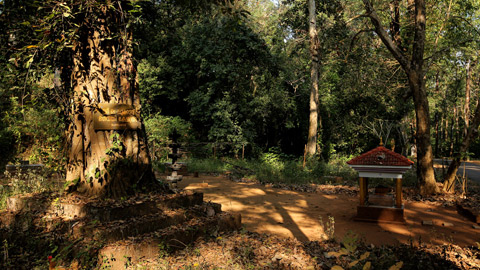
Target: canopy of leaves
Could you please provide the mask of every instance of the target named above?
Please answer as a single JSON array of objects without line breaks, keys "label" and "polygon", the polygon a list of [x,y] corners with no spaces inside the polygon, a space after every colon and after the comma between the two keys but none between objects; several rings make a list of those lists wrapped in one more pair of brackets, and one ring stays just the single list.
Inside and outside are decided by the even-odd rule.
[{"label": "canopy of leaves", "polygon": [[[70,86],[63,70],[71,67],[69,50],[85,25],[94,26],[98,17],[95,10],[104,7],[127,14],[124,26],[132,29],[135,42],[134,53],[143,103],[142,111],[145,119],[180,119],[190,128],[191,140],[225,145],[225,150],[236,153],[246,144],[254,154],[276,146],[286,153],[300,155],[303,150],[308,122],[309,77],[308,26],[306,1],[291,0],[272,2],[267,0],[217,1],[118,1],[0,1],[0,39],[0,149],[11,158],[16,151],[21,159],[41,156],[26,149],[44,149],[48,156],[65,148],[63,131],[68,120],[66,113]],[[414,117],[405,76],[396,62],[369,28],[368,21],[362,17],[362,1],[320,1],[316,1],[321,63],[320,80],[321,135],[318,142],[323,156],[327,158],[336,153],[350,155],[375,147],[381,136],[395,139],[398,151],[407,154],[414,137]],[[433,122],[432,131],[438,155],[448,155],[460,142],[469,115],[464,115],[468,66],[471,97],[468,105],[473,108],[478,99],[479,1],[446,1],[427,1],[426,87],[429,94]],[[399,1],[400,15],[398,20],[401,45],[404,50],[411,50],[411,30],[408,24],[409,9],[405,1]],[[375,6],[386,27],[392,23],[391,1],[376,1]],[[105,33],[105,42],[114,37]]]}]

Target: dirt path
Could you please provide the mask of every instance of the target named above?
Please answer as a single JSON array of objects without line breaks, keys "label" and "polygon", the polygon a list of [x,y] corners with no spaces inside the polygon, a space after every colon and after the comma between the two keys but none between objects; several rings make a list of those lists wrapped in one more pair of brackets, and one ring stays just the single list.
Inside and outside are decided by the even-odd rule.
[{"label": "dirt path", "polygon": [[[201,177],[184,176],[184,180],[179,183],[179,187],[204,193],[204,200],[222,204],[222,210],[241,213],[242,221],[247,230],[263,233],[275,234],[284,237],[295,237],[301,241],[322,239],[324,232],[321,225],[320,216],[325,225],[328,221],[328,216],[334,216],[335,235],[336,239],[342,239],[346,232],[352,231],[364,238],[366,242],[378,245],[387,244],[408,243],[412,240],[415,245],[420,241],[427,244],[440,244],[453,243],[461,246],[472,245],[480,241],[480,231],[473,228],[474,223],[458,215],[454,206],[446,207],[417,202],[405,202],[405,212],[407,223],[403,225],[393,224],[378,224],[352,221],[356,213],[357,198],[342,194],[332,195],[309,193],[271,188],[256,183],[237,183],[229,180],[222,176],[199,176]],[[422,220],[433,220],[433,226],[422,226]],[[443,222],[452,223],[452,227],[441,226]]]}]

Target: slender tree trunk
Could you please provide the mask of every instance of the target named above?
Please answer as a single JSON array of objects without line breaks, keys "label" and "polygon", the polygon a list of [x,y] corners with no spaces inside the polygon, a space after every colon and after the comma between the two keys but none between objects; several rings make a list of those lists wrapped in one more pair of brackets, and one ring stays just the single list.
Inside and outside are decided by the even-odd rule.
[{"label": "slender tree trunk", "polygon": [[[123,22],[116,10],[109,9],[105,6],[98,11],[99,17],[79,30],[79,39],[73,46],[73,64],[72,81],[73,93],[71,133],[71,148],[67,170],[67,179],[70,183],[70,191],[75,190],[89,196],[99,196],[120,197],[132,192],[134,187],[139,187],[155,183],[150,161],[143,124],[139,116],[140,106],[136,70],[132,61],[131,48],[131,33],[124,31],[121,26]],[[94,126],[94,112],[99,110],[99,103],[118,104],[126,104],[133,107],[136,112],[137,120],[141,123],[142,129],[107,130],[97,130]]]},{"label": "slender tree trunk", "polygon": [[449,135],[448,129],[449,131],[449,125],[448,116],[446,116],[445,119],[445,128],[444,139],[445,145],[444,150],[443,150],[445,155],[449,154],[448,153],[448,149],[447,147]]},{"label": "slender tree trunk", "polygon": [[317,148],[318,125],[319,102],[318,82],[319,64],[319,53],[318,55],[319,43],[317,30],[316,23],[316,15],[315,0],[309,0],[308,4],[309,14],[309,31],[310,43],[311,65],[311,86],[310,101],[309,124],[307,144],[307,155],[312,156],[316,154]]},{"label": "slender tree trunk", "polygon": [[456,174],[461,164],[461,159],[465,160],[467,157],[463,156],[468,152],[468,149],[471,143],[478,135],[478,128],[480,124],[480,104],[477,99],[476,105],[476,109],[472,120],[470,123],[470,111],[469,107],[471,95],[471,66],[469,61],[466,67],[467,71],[466,80],[466,94],[464,110],[465,126],[466,131],[461,145],[459,151],[455,156],[452,161],[449,167],[446,175],[444,181],[443,192],[454,192],[455,180]]},{"label": "slender tree trunk", "polygon": [[471,87],[471,74],[470,59],[467,63],[466,70],[466,77],[465,94],[464,115],[464,125],[465,123],[464,132],[464,137],[468,132],[469,123],[470,117],[470,107]]},{"label": "slender tree trunk", "polygon": [[450,134],[450,139],[449,156],[452,157],[453,155],[454,144],[455,134],[455,126],[456,122],[455,120],[457,112],[456,110],[456,106],[455,104],[453,114],[451,127]]},{"label": "slender tree trunk", "polygon": [[[438,157],[439,155],[439,147],[440,135],[439,131],[441,123],[441,119],[440,112],[436,111],[438,112],[435,112],[434,120],[435,122],[435,140],[434,157]],[[437,72],[435,78],[435,92],[438,94],[440,92],[439,73],[440,72]]]},{"label": "slender tree trunk", "polygon": [[467,134],[464,138],[462,143],[458,152],[453,159],[448,169],[447,174],[444,181],[443,191],[447,192],[451,192],[454,190],[454,186],[456,173],[461,163],[463,157],[462,155],[467,152],[471,142],[478,136],[478,128],[480,124],[480,102],[476,108],[472,122],[468,129]]},{"label": "slender tree trunk", "polygon": [[438,157],[439,143],[440,138],[439,128],[440,124],[439,117],[439,113],[437,112],[436,111],[434,119],[435,123],[435,147],[434,156],[437,157]]}]

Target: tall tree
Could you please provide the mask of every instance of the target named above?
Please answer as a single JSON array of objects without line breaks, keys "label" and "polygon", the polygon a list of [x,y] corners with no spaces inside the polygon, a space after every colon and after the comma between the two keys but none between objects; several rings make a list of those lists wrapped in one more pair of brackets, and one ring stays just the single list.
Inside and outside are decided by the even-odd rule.
[{"label": "tall tree", "polygon": [[[450,124],[450,128],[449,135],[451,139],[450,146],[452,159],[443,183],[443,192],[454,192],[455,181],[456,175],[462,161],[468,157],[468,150],[478,137],[478,128],[480,124],[480,108],[477,101],[476,108],[470,112],[471,98],[476,91],[473,91],[479,83],[474,83],[478,77],[478,68],[477,70],[480,31],[478,29],[479,8],[480,3],[477,1],[466,0],[461,2],[449,1],[445,3],[446,13],[444,20],[441,24],[436,36],[434,45],[440,47],[439,51],[446,51],[442,58],[449,59],[440,64],[444,70],[443,75],[444,84],[446,85],[445,91],[454,92],[450,95],[455,97],[455,101],[448,103],[442,101],[444,108],[440,109],[446,114],[453,106],[454,115]],[[460,116],[462,111],[461,106],[457,100],[461,100],[465,96],[463,108],[463,117],[464,121],[459,121]],[[440,12],[439,16],[443,16],[445,12]]]},{"label": "tall tree", "polygon": [[429,104],[426,91],[424,77],[425,73],[424,68],[424,55],[426,35],[426,8],[424,0],[414,0],[414,21],[410,22],[414,26],[413,45],[410,56],[407,56],[403,50],[394,42],[385,29],[370,0],[363,0],[365,11],[365,16],[369,18],[374,27],[374,30],[390,52],[399,63],[406,74],[408,78],[408,83],[414,103],[416,116],[417,167],[417,177],[419,182],[421,194],[427,195],[435,193],[439,191],[435,180],[433,168],[433,155],[430,134],[430,127]]},{"label": "tall tree", "polygon": [[[73,101],[71,114],[73,117],[71,125],[71,149],[67,169],[67,181],[76,182],[77,190],[92,195],[104,195],[118,197],[131,190],[132,186],[153,183],[154,178],[152,172],[145,136],[144,130],[140,128],[117,129],[114,127],[103,130],[96,129],[94,121],[94,114],[104,109],[98,104],[115,104],[126,105],[136,112],[128,117],[137,117],[135,121],[142,122],[139,118],[140,106],[136,70],[132,56],[132,34],[127,24],[127,13],[134,8],[129,1],[113,1],[109,4],[93,4],[87,1],[84,13],[76,16],[82,21],[77,21],[79,38],[73,41],[72,46],[73,67],[71,78],[71,82]],[[71,9],[81,8],[72,3]]]},{"label": "tall tree", "polygon": [[[102,196],[119,197],[134,191],[134,188],[149,185],[156,185],[151,166],[140,111],[136,66],[132,56],[132,14],[139,13],[139,7],[134,0],[97,1],[85,0],[79,1],[72,0],[63,2],[53,1],[23,1],[18,6],[11,5],[12,10],[27,6],[33,14],[8,29],[13,36],[18,26],[27,27],[31,37],[27,46],[19,42],[18,50],[28,57],[25,65],[28,69],[40,73],[55,69],[56,77],[62,81],[57,90],[65,97],[64,109],[69,123],[69,132],[70,152],[68,158],[66,179],[69,184],[69,191],[76,191],[91,196]],[[110,125],[102,128],[93,120],[97,113],[99,122],[109,121]],[[21,61],[23,56],[19,54],[14,60]]]},{"label": "tall tree", "polygon": [[307,155],[314,156],[317,150],[317,139],[319,120],[319,50],[319,42],[317,29],[316,16],[316,11],[315,0],[309,0],[308,3],[309,18],[308,16],[309,24],[310,52],[311,60],[310,76],[311,84],[310,98],[309,105],[310,109],[309,114],[309,122],[307,144],[306,149]]}]

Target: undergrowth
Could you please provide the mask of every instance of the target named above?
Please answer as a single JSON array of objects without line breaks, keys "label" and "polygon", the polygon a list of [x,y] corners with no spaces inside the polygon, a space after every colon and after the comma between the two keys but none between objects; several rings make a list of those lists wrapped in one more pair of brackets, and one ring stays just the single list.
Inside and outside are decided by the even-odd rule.
[{"label": "undergrowth", "polygon": [[270,152],[264,154],[257,159],[244,160],[236,159],[191,159],[187,161],[189,172],[214,173],[222,173],[229,172],[236,175],[239,178],[244,178],[258,181],[262,183],[308,184],[314,183],[317,184],[333,184],[344,183],[345,181],[356,182],[357,177],[357,173],[346,164],[347,158],[337,158],[327,163],[314,158],[306,160],[304,167],[303,164],[303,159],[293,159],[290,157],[285,157],[280,153]]},{"label": "undergrowth", "polygon": [[45,170],[28,170],[24,171],[18,170],[12,174],[6,171],[2,179],[2,183],[0,186],[0,209],[4,209],[6,206],[6,202],[7,198],[18,194],[33,193],[38,193],[50,191],[55,192],[62,190],[63,186],[55,182],[50,175],[52,174]]}]

